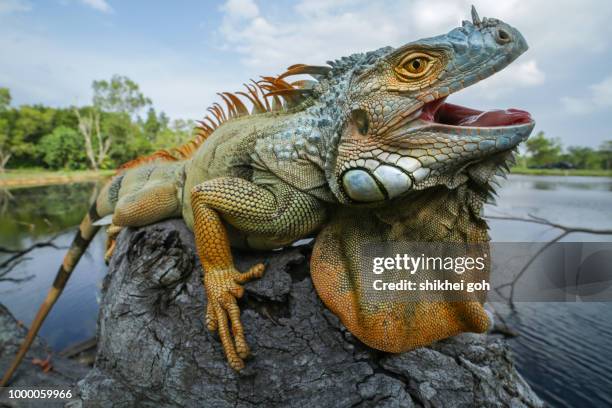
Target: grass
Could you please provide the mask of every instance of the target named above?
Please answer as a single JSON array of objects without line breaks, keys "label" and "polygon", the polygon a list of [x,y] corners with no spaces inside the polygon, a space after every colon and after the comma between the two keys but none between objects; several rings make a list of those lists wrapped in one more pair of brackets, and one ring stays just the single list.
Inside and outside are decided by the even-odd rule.
[{"label": "grass", "polygon": [[10,169],[0,174],[0,187],[12,187],[35,186],[95,180],[113,175],[116,170],[102,170],[98,171],[88,170],[65,170],[53,171],[37,168],[31,169]]},{"label": "grass", "polygon": [[535,175],[552,176],[585,176],[608,177],[612,177],[612,170],[592,169],[574,169],[570,170],[560,169],[532,169],[524,167],[511,167],[511,174]]}]

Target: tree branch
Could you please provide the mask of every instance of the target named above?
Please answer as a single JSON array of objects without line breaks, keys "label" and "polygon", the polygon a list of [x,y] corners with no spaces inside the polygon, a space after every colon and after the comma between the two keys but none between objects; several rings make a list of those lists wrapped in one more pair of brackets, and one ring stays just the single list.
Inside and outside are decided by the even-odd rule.
[{"label": "tree branch", "polygon": [[58,235],[57,235],[46,241],[35,243],[24,249],[18,250],[8,248],[0,246],[0,253],[11,254],[9,257],[0,263],[0,281],[20,282],[31,279],[33,275],[28,276],[24,278],[15,278],[7,277],[8,274],[14,270],[16,266],[29,259],[31,259],[25,256],[37,248],[50,247],[57,249],[63,249],[66,247],[59,247],[53,242],[57,239]]},{"label": "tree branch", "polygon": [[76,107],[74,110],[78,120],[78,127],[81,133],[84,138],[86,151],[87,156],[94,170],[98,169],[92,143],[92,137],[91,116],[88,118],[83,118]]},{"label": "tree branch", "polygon": [[[505,216],[484,216],[488,219],[504,220],[526,222],[553,227],[563,232],[557,236],[540,248],[527,262],[513,279],[509,282],[500,285],[494,288],[497,293],[508,302],[512,310],[515,311],[514,297],[516,285],[520,279],[537,258],[555,243],[570,234],[575,233],[586,233],[600,235],[612,235],[612,229],[597,229],[581,227],[573,227],[553,222],[541,217],[538,217],[532,214],[528,214],[528,218],[523,217]],[[500,290],[510,286],[510,293],[508,297],[504,295]]]},{"label": "tree branch", "polygon": [[556,223],[550,221],[544,218],[536,216],[532,214],[528,214],[529,218],[509,216],[485,216],[485,218],[490,219],[518,221],[534,223],[548,226],[563,230],[569,233],[580,233],[578,232],[586,233],[602,235],[612,235],[612,229],[596,229],[581,227],[574,227]]}]

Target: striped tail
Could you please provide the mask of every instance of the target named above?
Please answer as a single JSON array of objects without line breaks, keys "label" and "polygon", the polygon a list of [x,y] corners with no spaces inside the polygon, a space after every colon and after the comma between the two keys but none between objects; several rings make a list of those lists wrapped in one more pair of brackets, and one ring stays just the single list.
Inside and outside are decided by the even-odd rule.
[{"label": "striped tail", "polygon": [[61,265],[51,288],[48,293],[28,331],[27,335],[10,367],[3,376],[0,387],[6,386],[11,377],[20,364],[29,349],[41,326],[52,307],[62,292],[71,274],[81,257],[100,228],[92,224],[99,219],[96,203],[94,202],[89,212],[83,219],[72,243]]}]

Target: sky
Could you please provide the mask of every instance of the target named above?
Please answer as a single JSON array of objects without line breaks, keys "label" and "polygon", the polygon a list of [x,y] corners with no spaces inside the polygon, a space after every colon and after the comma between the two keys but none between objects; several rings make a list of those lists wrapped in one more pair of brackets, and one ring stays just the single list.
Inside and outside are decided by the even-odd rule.
[{"label": "sky", "polygon": [[0,0],[0,86],[11,89],[14,105],[41,103],[54,106],[84,105],[91,103],[91,84],[93,80],[108,79],[114,74],[125,75],[136,81],[157,110],[162,110],[173,118],[200,119],[211,103],[218,100],[216,92],[237,90],[251,78],[282,73],[287,66],[298,63],[323,64],[329,60],[390,45],[396,47],[411,41],[448,32],[469,16],[471,3],[475,4],[480,16],[495,17],[519,28],[531,48],[509,67],[492,77],[449,97],[449,101],[479,109],[520,108],[530,111],[537,122],[536,129],[561,140],[565,146],[580,145],[595,147],[612,137],[612,1],[602,0],[403,0],[306,0],[290,1],[234,0],[222,1],[16,0]]}]

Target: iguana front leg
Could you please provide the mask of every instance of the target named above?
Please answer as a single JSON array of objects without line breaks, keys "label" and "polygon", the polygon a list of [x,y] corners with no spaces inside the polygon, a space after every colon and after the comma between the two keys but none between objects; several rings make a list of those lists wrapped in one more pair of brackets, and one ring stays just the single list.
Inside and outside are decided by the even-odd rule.
[{"label": "iguana front leg", "polygon": [[210,330],[218,330],[226,356],[231,367],[238,370],[244,367],[243,359],[247,357],[249,352],[240,318],[240,311],[236,301],[245,293],[241,284],[263,275],[264,265],[260,264],[254,266],[244,273],[240,273],[234,266],[228,235],[221,217],[241,231],[258,237],[259,242],[267,237],[271,242],[286,243],[300,238],[320,226],[326,214],[321,204],[315,198],[283,184],[266,188],[239,178],[224,177],[205,182],[193,188],[191,198],[196,246],[204,271],[204,283],[208,300],[206,316],[207,325]]}]

